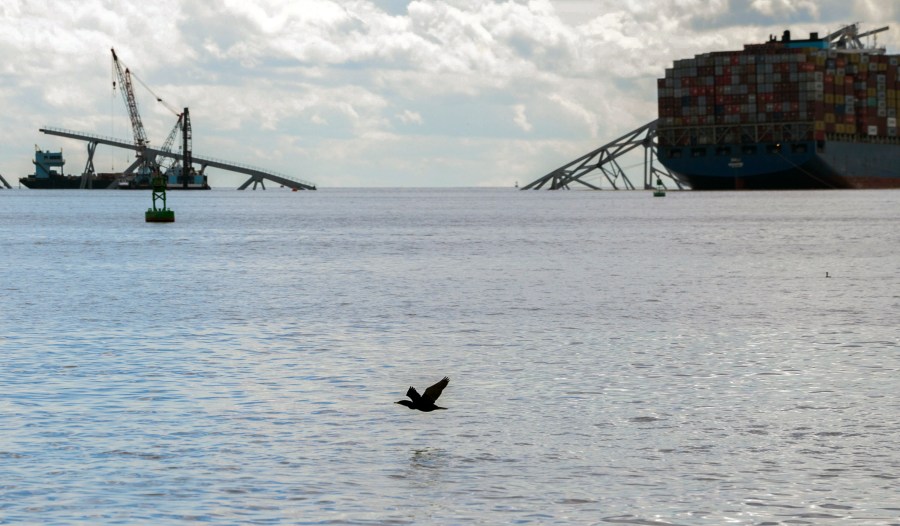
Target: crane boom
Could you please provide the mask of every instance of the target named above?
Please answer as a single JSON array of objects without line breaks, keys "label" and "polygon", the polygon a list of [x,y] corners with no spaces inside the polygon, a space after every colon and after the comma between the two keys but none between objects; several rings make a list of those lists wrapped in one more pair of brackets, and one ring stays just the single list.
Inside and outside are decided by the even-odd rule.
[{"label": "crane boom", "polygon": [[[179,115],[177,121],[175,125],[170,132],[162,146],[160,151],[164,153],[171,153],[177,133],[181,130],[182,126],[183,115]],[[175,166],[177,164],[177,160],[171,158],[170,162],[171,166]],[[160,164],[157,159],[156,163]]]},{"label": "crane boom", "polygon": [[132,126],[134,137],[134,143],[137,148],[138,157],[143,157],[143,152],[147,145],[148,141],[146,133],[138,111],[137,104],[132,84],[130,71],[125,67],[124,71],[113,47],[111,50],[116,73],[121,89],[122,95],[128,111]]}]

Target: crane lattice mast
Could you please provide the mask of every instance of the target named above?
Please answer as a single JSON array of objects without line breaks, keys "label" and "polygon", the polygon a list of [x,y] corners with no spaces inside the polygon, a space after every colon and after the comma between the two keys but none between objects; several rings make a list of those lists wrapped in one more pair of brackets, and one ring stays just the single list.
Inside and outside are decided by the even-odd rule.
[{"label": "crane lattice mast", "polygon": [[[145,161],[144,154],[148,141],[146,133],[138,111],[136,100],[131,79],[131,74],[128,68],[123,69],[114,49],[111,49],[116,74],[121,89],[120,90],[129,113],[134,136],[134,143],[137,148],[137,156]],[[114,80],[113,87],[115,90],[116,84]]]},{"label": "crane lattice mast", "polygon": [[[178,116],[178,119],[175,125],[170,132],[160,150],[161,153],[166,154],[171,153],[177,133],[182,129],[183,114]],[[163,167],[164,163],[169,169],[178,165],[178,160],[175,158],[170,158],[168,161],[160,162],[157,159],[156,163]]]}]

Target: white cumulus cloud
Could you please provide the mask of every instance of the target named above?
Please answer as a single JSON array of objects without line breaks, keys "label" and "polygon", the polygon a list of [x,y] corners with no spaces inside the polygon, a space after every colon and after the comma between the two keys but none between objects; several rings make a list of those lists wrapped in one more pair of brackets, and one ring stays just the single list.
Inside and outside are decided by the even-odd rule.
[{"label": "white cumulus cloud", "polygon": [[513,106],[514,115],[513,120],[517,126],[526,132],[532,131],[533,127],[531,123],[529,123],[526,113],[526,109],[525,105],[520,104]]},{"label": "white cumulus cloud", "polygon": [[405,124],[423,124],[423,120],[422,115],[418,113],[410,110],[405,110],[398,115],[398,119]]}]

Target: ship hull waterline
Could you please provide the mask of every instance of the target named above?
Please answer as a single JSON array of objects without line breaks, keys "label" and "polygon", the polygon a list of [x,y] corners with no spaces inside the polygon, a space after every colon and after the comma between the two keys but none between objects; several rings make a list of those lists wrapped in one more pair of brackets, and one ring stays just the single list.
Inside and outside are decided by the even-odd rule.
[{"label": "ship hull waterline", "polygon": [[[93,190],[113,189],[128,190],[151,190],[150,184],[121,185],[114,179],[102,179],[96,178],[89,182],[89,186],[82,188],[81,176],[67,176],[63,177],[44,178],[24,177],[19,179],[19,183],[27,188],[34,190],[80,189]],[[194,184],[190,184],[186,187],[182,184],[177,183],[167,186],[167,190],[208,190],[212,188],[207,184],[200,185]]]},{"label": "ship hull waterline", "polygon": [[[900,149],[894,144],[869,144],[854,142],[831,142],[818,144],[815,140],[782,144],[778,143],[750,145],[740,144],[692,147],[660,147],[660,161],[682,182],[695,190],[795,190],[818,189],[900,189]],[[752,154],[746,154],[749,145]]]}]

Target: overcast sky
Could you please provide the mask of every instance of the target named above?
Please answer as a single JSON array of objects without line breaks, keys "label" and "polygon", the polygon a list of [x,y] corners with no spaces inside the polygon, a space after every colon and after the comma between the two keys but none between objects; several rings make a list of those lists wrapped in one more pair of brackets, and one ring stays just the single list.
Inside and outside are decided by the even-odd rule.
[{"label": "overcast sky", "polygon": [[[0,108],[0,172],[11,184],[32,171],[34,147],[65,151],[67,173],[81,173],[86,157],[86,143],[40,134],[39,127],[54,126],[131,140],[131,129],[121,95],[112,89],[111,46],[135,75],[171,106],[191,108],[194,153],[267,168],[312,181],[320,187],[400,186],[509,186],[528,182],[656,117],[656,81],[673,60],[711,51],[734,50],[790,28],[796,36],[833,30],[849,22],[861,22],[864,29],[892,26],[877,39],[891,53],[900,53],[900,3],[896,0],[550,0],[493,2],[486,0],[153,0],[0,0]],[[152,145],[161,145],[177,118],[138,84],[139,107]],[[123,170],[134,153],[101,146],[94,160],[98,171]],[[246,178],[210,169],[213,187],[235,186]]]}]

